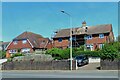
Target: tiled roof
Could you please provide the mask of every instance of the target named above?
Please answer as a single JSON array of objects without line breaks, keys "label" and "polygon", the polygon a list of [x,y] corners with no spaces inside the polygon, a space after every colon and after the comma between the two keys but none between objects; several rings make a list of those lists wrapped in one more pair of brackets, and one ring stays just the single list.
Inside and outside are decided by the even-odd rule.
[{"label": "tiled roof", "polygon": [[30,32],[26,32],[28,31],[24,32],[12,40],[19,40],[24,39],[28,39],[33,46],[33,47],[38,48],[39,48],[39,38],[43,38],[41,35]]},{"label": "tiled roof", "polygon": [[49,42],[50,41],[49,38],[39,38],[39,48],[47,48],[47,45]]},{"label": "tiled roof", "polygon": [[3,42],[2,45],[7,45],[11,42]]},{"label": "tiled roof", "polygon": [[[73,35],[77,35],[86,34],[96,34],[103,33],[107,33],[111,31],[112,31],[112,24],[103,24],[103,25],[89,26],[87,26],[87,32],[85,32],[85,28],[83,27],[79,27],[71,29],[73,30]],[[70,35],[70,28],[66,29],[63,29],[59,30],[53,38],[65,37],[69,37]],[[78,33],[78,31],[79,31],[79,32]]]}]

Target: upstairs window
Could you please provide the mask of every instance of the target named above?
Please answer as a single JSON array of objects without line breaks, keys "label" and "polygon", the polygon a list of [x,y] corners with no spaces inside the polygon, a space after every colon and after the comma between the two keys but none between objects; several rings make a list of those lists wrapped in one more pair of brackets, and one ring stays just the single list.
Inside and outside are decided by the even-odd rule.
[{"label": "upstairs window", "polygon": [[45,40],[44,41],[43,39],[42,44],[45,44]]},{"label": "upstairs window", "polygon": [[23,48],[21,51],[21,52],[26,53],[30,53],[30,49],[28,48]]},{"label": "upstairs window", "polygon": [[58,42],[62,42],[62,38],[60,38],[59,37]]},{"label": "upstairs window", "polygon": [[99,34],[99,38],[104,38],[104,34]]},{"label": "upstairs window", "polygon": [[27,40],[22,40],[22,43],[25,44],[27,43]]},{"label": "upstairs window", "polygon": [[15,46],[18,42],[19,41],[13,41],[13,43]]},{"label": "upstairs window", "polygon": [[90,35],[86,37],[88,38],[86,39],[92,39],[92,35]]}]

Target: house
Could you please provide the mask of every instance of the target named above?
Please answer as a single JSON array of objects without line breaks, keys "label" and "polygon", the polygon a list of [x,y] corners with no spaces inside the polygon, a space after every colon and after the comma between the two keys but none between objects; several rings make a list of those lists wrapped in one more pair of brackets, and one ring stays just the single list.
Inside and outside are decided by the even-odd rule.
[{"label": "house", "polygon": [[4,52],[6,48],[10,42],[3,42],[2,45],[2,49]]},{"label": "house", "polygon": [[0,51],[2,51],[3,47],[2,49],[2,45],[3,41],[0,41]]},{"label": "house", "polygon": [[[73,28],[72,29],[72,47],[81,47],[79,46],[84,45],[86,49],[92,50],[91,51],[96,49],[98,48],[102,48],[104,44],[105,43],[109,43],[114,41],[114,36],[112,28],[112,24],[107,24],[92,26],[87,26],[85,21],[83,22],[81,27]],[[66,29],[63,29],[56,31],[54,35],[56,35],[53,38],[53,45],[54,47],[63,49],[71,47],[70,46],[70,28]]]},{"label": "house", "polygon": [[30,53],[28,52],[32,53],[37,50],[41,50],[45,49],[44,50],[53,48],[52,47],[52,43],[50,39],[48,38],[44,38],[44,37],[40,35],[35,33],[29,32],[25,31],[27,32],[24,32],[12,40],[6,48],[7,51],[6,56],[7,58],[11,56],[10,55],[14,54],[15,53],[21,52],[22,53]]},{"label": "house", "polygon": [[6,42],[0,41],[0,49],[1,51],[5,51],[6,48],[10,42]]}]

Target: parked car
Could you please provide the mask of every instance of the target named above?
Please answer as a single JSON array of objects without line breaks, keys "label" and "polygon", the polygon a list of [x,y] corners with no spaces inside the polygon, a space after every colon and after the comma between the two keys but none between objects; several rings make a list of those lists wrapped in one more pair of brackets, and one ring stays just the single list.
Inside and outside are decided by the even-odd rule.
[{"label": "parked car", "polygon": [[80,56],[76,56],[75,59],[76,61],[77,59],[77,66],[79,67],[89,63],[89,61],[88,56],[84,55],[78,55]]}]

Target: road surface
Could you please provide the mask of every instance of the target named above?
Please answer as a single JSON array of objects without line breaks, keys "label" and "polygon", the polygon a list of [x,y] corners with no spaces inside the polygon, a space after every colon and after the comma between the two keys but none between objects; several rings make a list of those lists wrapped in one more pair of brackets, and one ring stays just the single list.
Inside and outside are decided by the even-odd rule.
[{"label": "road surface", "polygon": [[53,70],[54,71],[46,70],[35,70],[31,71],[23,70],[25,71],[20,70],[22,71],[2,71],[2,77],[5,78],[118,78],[118,71],[109,71],[105,70],[107,71],[103,70],[105,71],[101,70],[103,71],[95,70],[84,70],[80,71],[82,70],[72,71],[63,71],[55,70],[57,71]]}]

